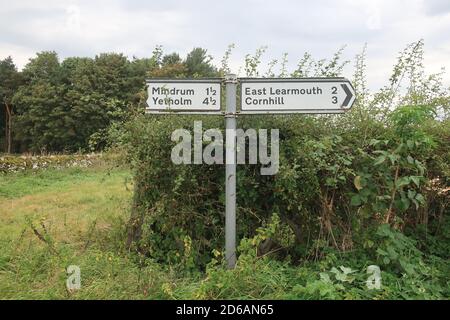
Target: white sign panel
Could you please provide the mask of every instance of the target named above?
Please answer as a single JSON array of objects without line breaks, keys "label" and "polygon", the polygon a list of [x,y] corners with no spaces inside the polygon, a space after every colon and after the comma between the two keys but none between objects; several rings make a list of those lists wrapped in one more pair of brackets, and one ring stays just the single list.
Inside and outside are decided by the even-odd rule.
[{"label": "white sign panel", "polygon": [[148,89],[147,111],[153,111],[157,112],[168,111],[192,111],[203,112],[220,111],[221,107],[220,103],[221,97],[221,80],[151,80],[147,81]]},{"label": "white sign panel", "polygon": [[355,92],[350,82],[344,78],[313,78],[305,79],[281,78],[279,79],[241,79],[241,107],[242,113],[248,112],[251,113],[337,113],[344,112],[351,108],[355,100]]}]

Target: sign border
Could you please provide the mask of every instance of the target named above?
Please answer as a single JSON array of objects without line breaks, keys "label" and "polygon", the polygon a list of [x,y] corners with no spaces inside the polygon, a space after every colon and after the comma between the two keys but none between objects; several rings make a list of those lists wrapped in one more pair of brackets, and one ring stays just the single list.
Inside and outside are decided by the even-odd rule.
[{"label": "sign border", "polygon": [[210,78],[203,78],[199,79],[193,78],[189,78],[171,79],[161,78],[157,77],[159,78],[149,78],[145,80],[146,83],[155,82],[179,83],[218,83],[222,84],[224,79],[216,77]]}]

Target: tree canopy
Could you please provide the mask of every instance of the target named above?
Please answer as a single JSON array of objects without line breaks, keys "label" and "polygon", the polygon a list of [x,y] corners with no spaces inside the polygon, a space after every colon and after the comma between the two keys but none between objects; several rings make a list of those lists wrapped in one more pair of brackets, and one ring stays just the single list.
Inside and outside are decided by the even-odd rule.
[{"label": "tree canopy", "polygon": [[[124,121],[127,116],[140,108],[145,98],[145,79],[149,77],[175,78],[190,77],[208,77],[217,75],[217,71],[205,49],[195,48],[183,60],[178,53],[163,54],[162,48],[157,46],[150,58],[134,58],[130,60],[122,54],[112,53],[102,53],[93,58],[83,57],[69,57],[62,61],[54,51],[39,52],[19,73],[10,56],[0,62],[0,93],[2,104],[14,107],[15,118],[11,122],[13,141],[13,151],[20,152],[28,151],[35,152],[69,152],[98,150],[105,147],[109,128]],[[2,143],[2,149],[6,149],[5,139],[8,114],[5,105],[0,114],[0,124]]]}]

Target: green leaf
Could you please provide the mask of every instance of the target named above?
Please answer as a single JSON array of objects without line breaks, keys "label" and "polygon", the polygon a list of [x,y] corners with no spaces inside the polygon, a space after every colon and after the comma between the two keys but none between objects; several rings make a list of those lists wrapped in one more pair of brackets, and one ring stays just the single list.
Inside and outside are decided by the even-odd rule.
[{"label": "green leaf", "polygon": [[414,265],[409,263],[403,259],[399,259],[399,262],[401,266],[406,272],[406,273],[411,275],[415,273]]},{"label": "green leaf", "polygon": [[326,182],[324,183],[328,186],[332,187],[336,186],[337,182],[338,181],[334,178],[332,178],[328,177],[327,179],[326,177]]},{"label": "green leaf", "polygon": [[351,199],[351,203],[349,203],[353,206],[360,206],[362,204],[361,197],[358,195],[353,195]]},{"label": "green leaf", "polygon": [[415,198],[420,204],[424,205],[426,201],[423,195],[421,194],[417,194],[415,197]]},{"label": "green leaf", "polygon": [[394,249],[392,246],[388,246],[390,247],[387,247],[387,251],[389,255],[389,258],[392,260],[394,260],[398,258],[398,254]]},{"label": "green leaf", "polygon": [[425,168],[421,162],[417,160],[415,160],[415,164],[417,168],[419,171],[420,175],[423,175],[425,171]]},{"label": "green leaf", "polygon": [[410,206],[411,201],[407,198],[402,198],[398,201],[396,201],[396,206],[399,210],[404,211],[406,211]]},{"label": "green leaf", "polygon": [[419,204],[417,200],[415,199],[410,200],[414,203],[416,210],[419,208]]},{"label": "green leaf", "polygon": [[328,283],[332,283],[332,282],[329,275],[326,273],[322,272],[321,274],[320,272],[320,279],[324,282]]},{"label": "green leaf", "polygon": [[379,165],[383,163],[386,159],[386,157],[387,156],[383,155],[381,156],[380,156],[375,160],[374,165]]},{"label": "green leaf", "polygon": [[412,200],[416,196],[417,192],[415,190],[409,189],[411,190],[408,190],[407,194],[408,198]]},{"label": "green leaf", "polygon": [[370,240],[367,240],[365,244],[367,246],[365,247],[372,248],[373,247],[374,243],[373,241],[369,239]]},{"label": "green leaf", "polygon": [[396,186],[397,188],[401,188],[401,187],[409,184],[410,182],[410,177],[402,177],[396,181]]},{"label": "green leaf", "polygon": [[352,163],[351,159],[343,159],[343,164],[347,166],[350,166]]},{"label": "green leaf", "polygon": [[414,158],[412,158],[409,154],[407,157],[407,162],[410,164],[414,164]]},{"label": "green leaf", "polygon": [[343,273],[347,275],[348,274],[355,273],[356,271],[357,270],[353,270],[353,269],[342,266],[340,266],[340,270],[341,269]]},{"label": "green leaf", "polygon": [[420,184],[421,176],[410,176],[410,180],[418,187],[420,187]]},{"label": "green leaf", "polygon": [[407,140],[407,145],[409,149],[413,149],[414,147],[414,141],[410,140]]},{"label": "green leaf", "polygon": [[396,162],[399,158],[399,156],[395,154],[392,154],[388,155],[389,160],[390,158],[391,164],[395,164]]}]

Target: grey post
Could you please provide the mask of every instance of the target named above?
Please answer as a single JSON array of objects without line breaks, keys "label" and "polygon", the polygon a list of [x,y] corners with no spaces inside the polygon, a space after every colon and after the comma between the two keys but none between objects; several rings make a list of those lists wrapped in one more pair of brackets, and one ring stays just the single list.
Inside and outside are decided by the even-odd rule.
[{"label": "grey post", "polygon": [[225,245],[226,251],[225,256],[228,268],[233,269],[236,263],[236,98],[237,76],[233,74],[227,75],[225,80],[226,86],[226,112],[225,116],[226,128],[226,173],[225,177],[226,181],[226,199],[225,208],[226,212],[225,219]]}]

